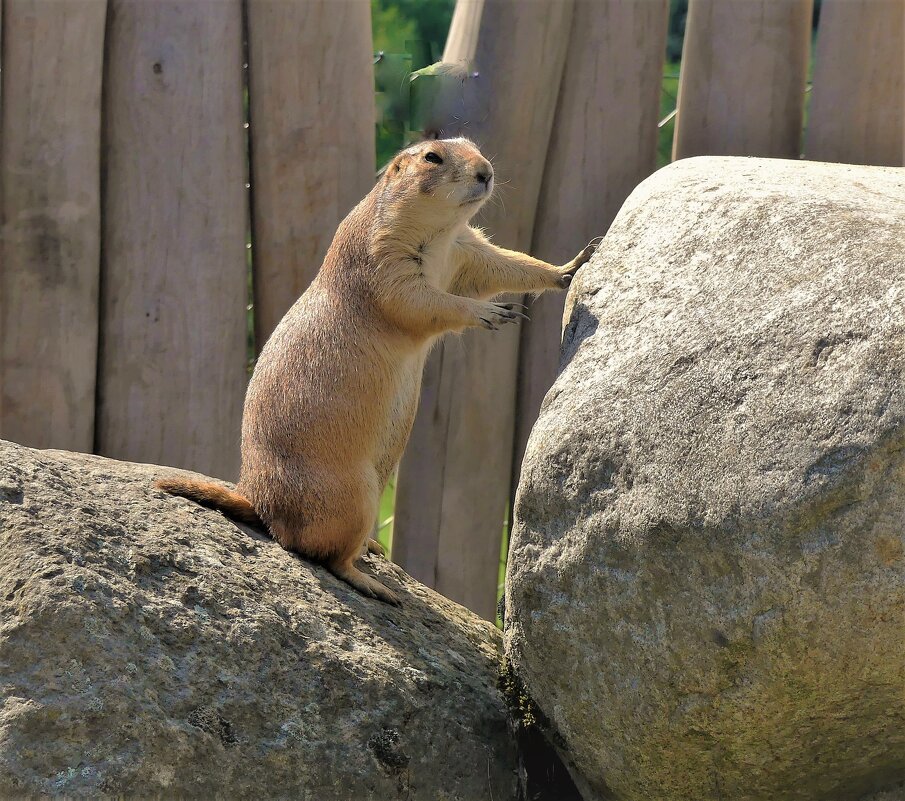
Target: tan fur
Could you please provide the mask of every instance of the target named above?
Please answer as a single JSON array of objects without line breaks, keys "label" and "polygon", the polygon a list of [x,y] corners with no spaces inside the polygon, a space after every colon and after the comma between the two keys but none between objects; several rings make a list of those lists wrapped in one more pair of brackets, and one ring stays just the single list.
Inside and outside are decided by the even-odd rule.
[{"label": "tan fur", "polygon": [[171,494],[187,498],[206,507],[220,510],[235,521],[264,529],[265,525],[246,498],[233,491],[211,482],[174,477],[166,479],[161,479],[154,482],[155,487]]},{"label": "tan fur", "polygon": [[[368,538],[375,521],[382,489],[403,452],[415,417],[424,362],[433,341],[445,332],[480,326],[492,329],[522,316],[512,305],[485,300],[503,291],[533,292],[564,287],[594,249],[589,246],[567,265],[553,266],[526,255],[496,247],[480,231],[466,224],[492,193],[492,166],[467,139],[428,141],[402,151],[395,157],[376,186],[341,223],[319,274],[279,324],[260,355],[246,395],[242,431],[242,472],[237,488],[284,547],[319,561],[362,593],[398,604],[396,595],[353,564],[364,548],[374,549]],[[224,491],[218,486],[202,501],[231,513],[232,508],[218,502]],[[176,478],[162,488],[200,501],[198,487],[187,495]],[[442,165],[428,160],[428,153],[442,159]]]}]

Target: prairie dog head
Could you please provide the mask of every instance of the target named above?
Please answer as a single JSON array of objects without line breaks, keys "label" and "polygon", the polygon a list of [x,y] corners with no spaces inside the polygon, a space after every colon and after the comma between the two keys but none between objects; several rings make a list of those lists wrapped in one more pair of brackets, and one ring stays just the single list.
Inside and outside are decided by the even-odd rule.
[{"label": "prairie dog head", "polygon": [[470,219],[492,194],[494,182],[493,167],[469,139],[452,139],[424,141],[403,150],[397,154],[387,167],[384,180],[392,192],[394,199],[439,219]]}]

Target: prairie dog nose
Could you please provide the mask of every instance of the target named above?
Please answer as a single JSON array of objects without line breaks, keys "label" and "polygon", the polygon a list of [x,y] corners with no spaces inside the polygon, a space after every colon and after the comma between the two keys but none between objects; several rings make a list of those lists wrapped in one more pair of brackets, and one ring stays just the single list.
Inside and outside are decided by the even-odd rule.
[{"label": "prairie dog nose", "polygon": [[493,179],[493,170],[489,162],[486,162],[482,165],[478,166],[475,176],[479,183],[486,185]]}]

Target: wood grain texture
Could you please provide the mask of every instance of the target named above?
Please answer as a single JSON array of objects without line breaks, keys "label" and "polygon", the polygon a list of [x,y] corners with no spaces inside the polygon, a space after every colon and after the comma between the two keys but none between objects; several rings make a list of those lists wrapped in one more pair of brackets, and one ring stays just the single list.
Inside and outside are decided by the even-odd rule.
[{"label": "wood grain texture", "polygon": [[813,0],[690,0],[681,68],[673,155],[675,159],[708,154],[798,158],[801,150],[801,135],[810,38]]},{"label": "wood grain texture", "polygon": [[[656,166],[657,127],[668,16],[668,0],[603,0],[576,3],[564,72],[535,223],[533,253],[540,258],[557,264],[566,262],[589,241],[604,234],[627,196]],[[558,371],[565,294],[547,293],[534,300],[529,307],[530,322],[522,324],[512,488],[513,497],[526,444],[543,399]]]},{"label": "wood grain texture", "polygon": [[[498,555],[507,503],[511,470],[519,331],[514,327],[491,334],[481,332],[448,339],[436,348],[426,369],[425,393],[398,479],[393,557],[417,578],[491,620],[495,614]],[[492,202],[479,219],[500,246],[529,249],[543,166],[567,44],[572,11],[572,0],[520,3],[512,0],[458,1],[443,61],[471,60],[480,77],[470,82],[466,98],[467,118],[450,121],[441,128],[443,135],[468,135],[493,160],[502,201]]]},{"label": "wood grain texture", "polygon": [[3,213],[0,234],[0,437],[36,447],[51,447],[90,452],[93,448],[97,338],[100,225],[100,112],[106,0],[71,0],[65,3],[42,0],[5,0],[2,5],[3,33],[0,146],[0,204]]},{"label": "wood grain texture", "polygon": [[818,29],[811,105],[805,141],[805,157],[814,160],[872,165],[901,166],[905,161],[905,35],[905,0],[824,0]]},{"label": "wood grain texture", "polygon": [[242,20],[240,0],[195,3],[191,0],[111,0],[104,112],[106,152],[103,240],[101,342],[99,378],[98,452],[123,459],[172,465],[233,479],[238,474],[240,419],[246,379],[245,307],[248,299],[245,242],[247,219],[242,64]]},{"label": "wood grain texture", "polygon": [[278,322],[316,274],[341,219],[373,186],[375,170],[374,103],[370,7],[366,0],[307,0],[248,0],[249,70],[253,189],[253,255],[256,341],[259,351]]}]

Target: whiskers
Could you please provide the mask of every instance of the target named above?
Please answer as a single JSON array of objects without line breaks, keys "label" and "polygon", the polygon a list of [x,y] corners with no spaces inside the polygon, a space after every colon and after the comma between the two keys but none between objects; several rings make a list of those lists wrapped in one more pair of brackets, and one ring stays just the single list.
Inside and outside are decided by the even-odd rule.
[{"label": "whiskers", "polygon": [[508,187],[511,183],[511,179],[499,182],[495,182],[495,188],[493,193],[490,198],[490,202],[496,204],[501,209],[504,214],[506,213],[505,196],[508,190]]}]

